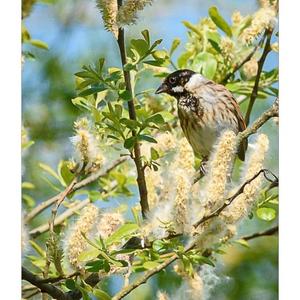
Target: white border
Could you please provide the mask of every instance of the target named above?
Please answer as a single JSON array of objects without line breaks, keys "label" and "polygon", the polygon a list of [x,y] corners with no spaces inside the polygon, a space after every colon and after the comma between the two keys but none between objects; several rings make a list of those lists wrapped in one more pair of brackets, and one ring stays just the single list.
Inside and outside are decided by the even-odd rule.
[{"label": "white border", "polygon": [[279,233],[280,239],[279,256],[280,254],[279,266],[280,278],[279,293],[280,299],[299,299],[299,279],[300,261],[299,257],[300,251],[299,242],[300,232],[300,166],[299,162],[300,158],[300,144],[299,140],[300,136],[299,132],[300,126],[300,78],[299,74],[300,70],[300,58],[299,19],[300,4],[298,1],[288,0],[280,1],[280,90],[280,186],[279,190],[280,196],[280,228]]},{"label": "white border", "polygon": [[0,205],[1,209],[0,216],[0,236],[1,240],[0,253],[0,270],[1,299],[21,299],[21,261],[20,238],[21,202],[21,157],[20,147],[21,101],[21,19],[21,1],[6,1],[1,5],[0,16],[1,39],[0,56],[0,80],[1,86],[0,109],[0,169],[0,180],[1,184]]}]

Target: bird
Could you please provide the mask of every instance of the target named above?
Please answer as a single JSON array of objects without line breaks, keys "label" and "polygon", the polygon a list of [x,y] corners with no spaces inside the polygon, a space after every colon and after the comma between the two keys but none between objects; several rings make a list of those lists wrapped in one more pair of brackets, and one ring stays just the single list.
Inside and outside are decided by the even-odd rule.
[{"label": "bird", "polygon": [[[206,78],[200,74],[188,69],[182,69],[169,74],[164,80],[155,92],[157,94],[166,93],[176,98],[177,102],[179,121],[184,134],[192,148],[196,156],[202,159],[200,171],[204,177],[206,171],[206,165],[213,150],[213,146],[225,130],[231,130],[237,134],[247,128],[239,106],[230,91],[224,86]],[[247,141],[245,138],[239,147],[237,154],[240,159],[244,162],[247,145]]]}]

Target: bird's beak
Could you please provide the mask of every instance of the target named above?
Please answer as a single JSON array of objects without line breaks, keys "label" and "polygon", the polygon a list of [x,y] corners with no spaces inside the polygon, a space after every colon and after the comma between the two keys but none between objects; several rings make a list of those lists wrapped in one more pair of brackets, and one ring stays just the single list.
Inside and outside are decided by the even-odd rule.
[{"label": "bird's beak", "polygon": [[158,87],[158,88],[155,93],[156,94],[165,93],[163,92],[168,92],[169,89],[168,88],[167,84],[163,83]]}]

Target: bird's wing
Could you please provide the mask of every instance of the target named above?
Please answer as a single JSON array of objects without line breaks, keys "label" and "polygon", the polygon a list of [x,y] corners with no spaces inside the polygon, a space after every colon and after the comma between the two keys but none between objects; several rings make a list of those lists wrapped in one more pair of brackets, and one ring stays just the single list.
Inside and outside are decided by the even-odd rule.
[{"label": "bird's wing", "polygon": [[[236,117],[237,117],[239,129],[239,132],[244,131],[246,128],[246,124],[243,117],[239,106],[234,98],[232,97],[233,99],[232,104],[234,105]],[[248,143],[247,139],[244,139],[241,143],[241,144],[238,150],[238,156],[243,162],[245,159],[245,153],[247,149]]]}]

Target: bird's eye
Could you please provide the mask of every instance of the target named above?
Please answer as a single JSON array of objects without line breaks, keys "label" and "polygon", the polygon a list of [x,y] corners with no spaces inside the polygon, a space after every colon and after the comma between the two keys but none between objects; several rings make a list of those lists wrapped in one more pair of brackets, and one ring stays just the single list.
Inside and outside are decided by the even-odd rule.
[{"label": "bird's eye", "polygon": [[169,80],[171,84],[174,84],[176,81],[177,80],[173,77],[172,76]]}]

